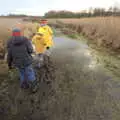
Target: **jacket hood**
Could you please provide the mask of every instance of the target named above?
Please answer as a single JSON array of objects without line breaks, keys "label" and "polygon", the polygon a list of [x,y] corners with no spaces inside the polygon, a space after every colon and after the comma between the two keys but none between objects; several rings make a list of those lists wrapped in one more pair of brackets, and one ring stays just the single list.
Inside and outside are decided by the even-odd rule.
[{"label": "jacket hood", "polygon": [[15,45],[22,45],[25,41],[26,40],[22,37],[18,36],[13,36],[12,39],[12,43]]}]

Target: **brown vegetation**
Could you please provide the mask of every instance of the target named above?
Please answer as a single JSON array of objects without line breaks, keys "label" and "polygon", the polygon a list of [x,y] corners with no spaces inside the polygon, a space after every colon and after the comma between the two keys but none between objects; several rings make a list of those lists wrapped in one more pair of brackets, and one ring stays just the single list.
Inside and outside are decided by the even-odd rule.
[{"label": "brown vegetation", "polygon": [[103,46],[107,47],[112,48],[115,50],[119,50],[120,46],[120,21],[119,23],[120,18],[118,17],[93,17],[95,18],[91,18],[75,19],[58,19],[57,23],[58,23],[60,27],[60,23],[61,25],[61,27],[69,28],[69,30],[76,31],[78,33],[83,35],[87,37],[98,46]]},{"label": "brown vegetation", "polygon": [[29,36],[31,35],[31,30],[32,32],[35,31],[35,28],[33,24],[32,23],[24,22],[24,25],[21,19],[13,18],[0,18],[0,58],[4,58],[3,57],[5,53],[5,49],[6,41],[11,34],[11,29],[15,27],[16,26],[20,27],[22,30],[24,35],[28,37]]},{"label": "brown vegetation", "polygon": [[17,22],[19,19],[10,19],[0,18],[0,58],[4,56],[5,49],[5,45],[6,41],[10,35],[10,33],[9,29],[13,27]]}]

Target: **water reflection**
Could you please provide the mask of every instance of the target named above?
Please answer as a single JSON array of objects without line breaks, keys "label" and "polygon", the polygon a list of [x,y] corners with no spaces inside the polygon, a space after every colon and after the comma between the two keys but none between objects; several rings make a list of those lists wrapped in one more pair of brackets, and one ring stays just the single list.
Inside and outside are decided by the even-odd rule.
[{"label": "water reflection", "polygon": [[90,50],[85,50],[84,53],[85,56],[91,57],[92,56]]},{"label": "water reflection", "polygon": [[85,65],[86,67],[92,70],[94,70],[99,66],[101,65],[98,63],[96,58],[95,55],[93,55],[91,50],[90,49],[86,49],[80,48],[82,49],[78,49],[77,52],[78,53],[82,55],[82,57],[83,55],[85,60],[87,57],[88,60],[86,64]]},{"label": "water reflection", "polygon": [[98,65],[96,61],[97,60],[93,60],[89,63],[88,67],[91,69],[95,69]]}]

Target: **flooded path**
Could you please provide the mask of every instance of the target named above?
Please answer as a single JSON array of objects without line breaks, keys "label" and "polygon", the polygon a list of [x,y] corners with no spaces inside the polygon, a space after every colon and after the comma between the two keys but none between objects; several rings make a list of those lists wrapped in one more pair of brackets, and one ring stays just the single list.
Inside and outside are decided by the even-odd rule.
[{"label": "flooded path", "polygon": [[57,92],[59,106],[58,104],[56,109],[55,115],[58,107],[58,113],[62,118],[56,120],[61,120],[65,118],[65,116],[69,118],[66,119],[73,120],[119,120],[120,118],[119,111],[120,113],[120,81],[118,77],[114,75],[108,70],[106,68],[105,69],[103,64],[97,61],[96,56],[93,55],[91,50],[85,42],[81,41],[74,40],[63,36],[64,37],[55,37],[55,47],[53,53],[53,57],[54,65],[55,63],[57,69],[56,74],[56,83],[58,94]]}]

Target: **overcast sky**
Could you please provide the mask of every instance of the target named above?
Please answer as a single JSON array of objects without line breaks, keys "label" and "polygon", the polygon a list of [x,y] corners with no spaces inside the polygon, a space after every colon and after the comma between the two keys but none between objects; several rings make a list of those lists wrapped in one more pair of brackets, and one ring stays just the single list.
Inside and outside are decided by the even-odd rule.
[{"label": "overcast sky", "polygon": [[50,10],[63,10],[78,11],[90,8],[91,7],[101,7],[108,8],[109,6],[118,5],[119,5],[120,1],[120,0],[0,0],[0,14],[17,13],[19,14],[20,13],[31,15],[42,15],[46,12]]}]

